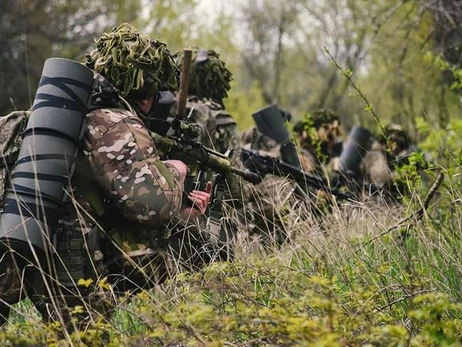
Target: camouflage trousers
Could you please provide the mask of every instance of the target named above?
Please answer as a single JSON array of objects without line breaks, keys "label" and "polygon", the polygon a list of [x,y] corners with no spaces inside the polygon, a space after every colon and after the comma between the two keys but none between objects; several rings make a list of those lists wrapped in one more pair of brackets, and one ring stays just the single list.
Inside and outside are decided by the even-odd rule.
[{"label": "camouflage trousers", "polygon": [[[215,261],[233,260],[233,243],[217,230],[213,233],[209,228],[205,229],[199,225],[178,220],[158,234],[158,238],[152,239],[149,245],[143,244],[132,244],[130,249],[125,248],[124,253],[119,253],[108,266],[110,281],[118,292],[137,291],[151,288],[183,271],[195,272]],[[227,228],[234,232],[232,223],[223,222],[222,228]],[[124,235],[116,237],[120,239],[125,239]]]},{"label": "camouflage trousers", "polygon": [[[40,313],[44,321],[60,321],[64,322],[68,330],[84,330],[86,326],[100,317],[110,318],[114,303],[111,297],[97,286],[79,286],[77,279],[74,287],[66,287],[59,283],[54,276],[40,268],[31,261],[26,261],[20,256],[13,256],[13,252],[8,251],[3,254],[0,261],[0,325],[5,324],[8,320],[12,305],[25,299],[29,298]],[[82,307],[77,311],[76,306]]]},{"label": "camouflage trousers", "polygon": [[[73,278],[64,282],[58,274],[45,271],[31,261],[27,262],[19,257],[13,257],[11,252],[5,252],[0,260],[0,315],[1,323],[5,323],[8,318],[11,305],[29,297],[43,317],[45,321],[60,321],[65,323],[68,329],[83,329],[100,318],[109,319],[117,303],[117,298],[129,292],[133,294],[142,290],[151,288],[183,271],[194,272],[215,261],[231,260],[233,255],[232,246],[220,239],[220,234],[213,235],[195,224],[178,221],[164,234],[144,245],[137,243],[138,249],[128,249],[122,234],[118,244],[108,237],[101,237],[100,243],[105,244],[101,249],[104,254],[104,266],[93,259],[87,258],[84,278]],[[59,268],[54,256],[52,268]]]},{"label": "camouflage trousers", "polygon": [[265,245],[270,245],[274,244],[279,245],[290,242],[296,237],[297,225],[302,221],[312,226],[319,224],[319,219],[325,215],[324,204],[320,204],[317,200],[317,196],[314,192],[310,193],[305,192],[300,186],[290,179],[267,175],[261,183],[254,187],[252,193],[248,209],[250,215],[247,219],[251,220],[250,235],[258,237]]},{"label": "camouflage trousers", "polygon": [[23,283],[22,279],[25,277],[25,273],[23,264],[17,262],[16,258],[14,258],[11,252],[6,252],[1,256],[0,263],[0,324],[2,325],[7,321],[10,311],[10,305],[17,303],[26,296],[26,287]]}]

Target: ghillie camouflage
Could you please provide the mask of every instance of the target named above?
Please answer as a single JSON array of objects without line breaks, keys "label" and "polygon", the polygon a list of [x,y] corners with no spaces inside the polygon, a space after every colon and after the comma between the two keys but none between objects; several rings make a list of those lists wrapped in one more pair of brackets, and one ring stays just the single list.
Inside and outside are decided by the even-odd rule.
[{"label": "ghillie camouflage", "polygon": [[96,49],[86,55],[87,61],[86,65],[102,75],[119,90],[120,96],[138,99],[143,99],[155,95],[162,90],[176,91],[178,84],[179,72],[170,53],[167,48],[165,43],[151,39],[148,35],[140,33],[131,24],[123,23],[109,33],[104,33],[99,39],[95,40]]},{"label": "ghillie camouflage", "polygon": [[[192,65],[189,84],[189,95],[194,95],[201,99],[208,99],[220,104],[222,104],[222,100],[228,97],[227,93],[230,89],[230,83],[233,79],[232,74],[228,69],[224,61],[220,59],[220,55],[216,52],[212,50],[202,50],[198,48],[194,48],[192,56],[193,65]],[[175,53],[175,59],[180,69],[182,68],[183,52]]]}]

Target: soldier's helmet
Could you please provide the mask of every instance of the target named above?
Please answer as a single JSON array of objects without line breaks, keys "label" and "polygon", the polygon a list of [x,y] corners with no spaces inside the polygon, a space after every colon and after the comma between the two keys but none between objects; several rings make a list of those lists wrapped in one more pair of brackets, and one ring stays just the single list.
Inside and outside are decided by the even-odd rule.
[{"label": "soldier's helmet", "polygon": [[[231,71],[226,66],[225,62],[221,59],[219,54],[213,50],[208,50],[197,48],[192,49],[192,62],[190,79],[189,84],[189,94],[194,95],[201,99],[209,99],[221,104],[223,99],[227,98],[230,87],[230,83],[233,79]],[[183,52],[179,52],[175,54],[176,63],[181,70],[182,69],[183,61]]]},{"label": "soldier's helmet", "polygon": [[340,118],[338,114],[333,111],[329,109],[321,109],[309,114],[308,118],[311,120],[311,123],[316,129],[320,129],[322,126],[336,122],[340,122]]},{"label": "soldier's helmet", "polygon": [[384,145],[391,144],[397,147],[397,150],[406,150],[411,146],[411,142],[408,134],[402,126],[398,124],[390,124],[384,128],[384,134],[380,139],[380,143]]},{"label": "soldier's helmet", "polygon": [[133,26],[127,23],[122,23],[110,32],[104,34],[95,40],[95,49],[86,55],[86,65],[100,74],[117,88],[121,96],[137,100],[143,100],[155,95],[160,91],[176,91],[178,87],[179,71],[165,43],[151,39],[149,35],[138,32]]},{"label": "soldier's helmet", "polygon": [[[311,133],[312,140],[328,141],[337,137],[343,135],[343,127],[339,115],[333,111],[328,109],[320,109],[305,116],[303,120],[296,123],[294,127],[294,131],[301,136],[305,134]],[[316,131],[316,134],[313,133],[313,130]]]}]

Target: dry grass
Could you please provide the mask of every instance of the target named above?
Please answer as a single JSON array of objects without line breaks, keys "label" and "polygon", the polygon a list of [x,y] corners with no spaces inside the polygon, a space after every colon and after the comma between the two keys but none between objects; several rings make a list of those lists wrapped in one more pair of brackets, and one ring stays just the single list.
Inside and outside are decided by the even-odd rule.
[{"label": "dry grass", "polygon": [[255,192],[254,206],[259,206],[260,214],[272,216],[277,222],[269,225],[268,232],[254,230],[256,219],[244,219],[235,244],[235,258],[233,262],[215,262],[201,271],[181,273],[181,264],[171,259],[173,274],[170,279],[148,291],[143,291],[133,297],[116,295],[105,284],[99,288],[107,298],[117,299],[113,314],[93,314],[93,321],[88,322],[84,332],[72,332],[64,339],[60,325],[48,325],[41,323],[33,306],[27,301],[14,306],[15,313],[0,336],[4,344],[75,345],[174,346],[180,342],[186,346],[249,346],[298,345],[353,346],[358,345],[381,346],[418,346],[461,345],[462,327],[460,323],[462,313],[460,309],[462,268],[459,258],[461,251],[461,211],[458,193],[447,180],[441,189],[437,204],[418,218],[412,217],[404,223],[399,222],[417,210],[424,199],[422,193],[417,190],[402,204],[392,204],[372,198],[362,202],[337,201],[328,209],[320,209],[295,195],[292,182],[285,180],[270,181],[266,193],[261,189]]}]

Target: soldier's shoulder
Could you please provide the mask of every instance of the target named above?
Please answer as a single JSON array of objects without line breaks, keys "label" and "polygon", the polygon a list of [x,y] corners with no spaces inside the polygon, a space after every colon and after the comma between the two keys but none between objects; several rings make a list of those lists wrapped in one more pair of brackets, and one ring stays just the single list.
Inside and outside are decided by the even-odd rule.
[{"label": "soldier's shoulder", "polygon": [[236,122],[231,114],[226,110],[224,108],[221,104],[209,100],[206,103],[210,110],[212,117],[215,118],[218,126],[232,125],[236,125]]},{"label": "soldier's shoulder", "polygon": [[117,108],[102,108],[93,110],[87,114],[86,119],[86,124],[87,130],[90,136],[97,138],[102,137],[110,128],[123,121],[127,121],[128,122],[137,120],[137,116],[126,110]]},{"label": "soldier's shoulder", "polygon": [[86,115],[87,122],[91,122],[105,124],[114,124],[119,122],[125,119],[134,118],[138,117],[127,110],[122,109],[118,108],[102,108],[93,110]]},{"label": "soldier's shoulder", "polygon": [[197,98],[189,98],[187,104],[188,113],[192,111],[192,116],[196,121],[200,123],[204,123],[208,122],[211,117],[212,117],[209,106],[203,101]]}]

